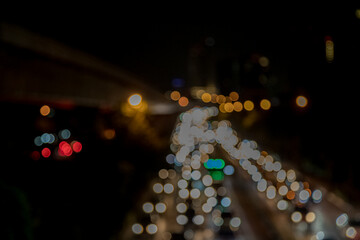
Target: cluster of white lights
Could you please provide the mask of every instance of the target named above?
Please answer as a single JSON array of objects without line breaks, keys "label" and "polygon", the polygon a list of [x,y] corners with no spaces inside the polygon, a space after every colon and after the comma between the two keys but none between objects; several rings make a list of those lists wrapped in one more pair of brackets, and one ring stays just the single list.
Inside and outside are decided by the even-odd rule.
[{"label": "cluster of white lights", "polygon": [[[324,195],[320,189],[310,190],[309,183],[300,181],[294,169],[285,169],[277,158],[264,151],[259,151],[256,141],[241,140],[231,127],[231,123],[227,120],[209,122],[208,119],[218,114],[216,107],[211,108],[194,108],[180,115],[180,121],[177,125],[171,139],[170,149],[174,152],[166,157],[167,162],[174,165],[175,169],[171,173],[177,175],[177,180],[172,183],[162,183],[158,182],[153,185],[153,191],[157,194],[176,194],[178,201],[175,205],[177,213],[176,222],[180,225],[186,225],[190,222],[198,226],[204,225],[208,219],[205,214],[211,214],[212,223],[216,226],[220,226],[225,222],[217,205],[226,208],[230,207],[232,202],[227,195],[226,188],[220,186],[217,190],[213,186],[214,180],[201,165],[209,159],[209,155],[213,153],[216,145],[221,146],[229,155],[232,160],[238,161],[241,168],[248,173],[256,185],[257,190],[265,195],[267,199],[275,201],[275,206],[282,211],[294,209],[295,205],[307,204],[310,200],[314,203],[320,203]],[[298,223],[305,221],[310,224],[316,220],[316,214],[311,211],[303,215],[300,211],[293,211],[290,216],[291,222]],[[348,216],[344,214],[338,217],[335,224],[340,228],[346,228],[345,235],[349,238],[356,236],[356,229],[348,225]],[[166,212],[167,208],[166,204],[161,202],[154,204],[148,202],[143,205],[143,211],[148,214],[155,212],[159,214]],[[156,234],[157,228],[156,224],[149,225],[145,228],[139,224],[134,224],[132,229],[135,234],[139,234],[145,231],[149,234]],[[230,222],[230,229],[236,231],[242,222],[239,217],[233,217]],[[158,176],[163,180],[170,179],[170,170],[161,169]],[[190,228],[184,232],[185,239],[192,239],[197,232]],[[232,175],[235,171],[234,167],[229,165],[223,169],[224,175]],[[186,213],[191,207],[195,214],[190,220]],[[323,232],[319,231],[316,235],[316,239],[322,239]]]}]

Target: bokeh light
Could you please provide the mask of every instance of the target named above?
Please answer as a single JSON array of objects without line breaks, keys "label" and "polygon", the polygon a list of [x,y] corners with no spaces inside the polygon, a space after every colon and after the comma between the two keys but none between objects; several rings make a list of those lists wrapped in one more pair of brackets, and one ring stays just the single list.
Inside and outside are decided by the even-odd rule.
[{"label": "bokeh light", "polygon": [[132,225],[132,231],[133,233],[138,235],[144,232],[142,231],[144,230],[142,225],[138,223],[136,223]]},{"label": "bokeh light", "polygon": [[252,111],[254,108],[254,103],[250,100],[246,100],[244,103],[243,108],[244,106],[244,109],[248,111]]},{"label": "bokeh light", "polygon": [[43,116],[48,116],[50,114],[51,110],[49,106],[47,105],[43,105],[40,109],[40,114]]},{"label": "bokeh light", "polygon": [[170,95],[171,100],[175,101],[179,100],[181,96],[180,92],[179,92],[175,90],[176,91],[172,91]]},{"label": "bokeh light", "polygon": [[41,152],[41,155],[45,158],[49,158],[51,154],[51,150],[48,148],[43,148]]},{"label": "bokeh light", "polygon": [[209,93],[205,93],[203,94],[202,94],[201,98],[203,102],[208,103],[210,102],[212,98],[210,94]]},{"label": "bokeh light", "polygon": [[271,107],[271,103],[270,101],[266,99],[262,99],[260,102],[260,107],[264,110],[269,110]]},{"label": "bokeh light", "polygon": [[132,106],[139,106],[142,101],[142,98],[140,94],[135,94],[131,95],[128,99],[128,103]]},{"label": "bokeh light", "polygon": [[178,100],[179,105],[182,107],[186,107],[189,103],[189,101],[187,97],[184,96],[182,97]]},{"label": "bokeh light", "polygon": [[304,96],[297,96],[296,99],[296,105],[299,107],[304,108],[308,105],[308,101],[306,97]]}]

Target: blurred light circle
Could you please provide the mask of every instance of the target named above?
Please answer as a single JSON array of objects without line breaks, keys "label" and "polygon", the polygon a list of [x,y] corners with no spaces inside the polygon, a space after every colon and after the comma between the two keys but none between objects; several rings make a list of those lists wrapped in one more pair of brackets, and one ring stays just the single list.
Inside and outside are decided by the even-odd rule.
[{"label": "blurred light circle", "polygon": [[297,96],[296,101],[296,105],[302,108],[306,107],[308,103],[308,101],[306,97],[302,96]]},{"label": "blurred light circle", "polygon": [[238,217],[233,217],[230,221],[230,226],[235,227],[233,228],[238,228],[241,224],[241,219]]},{"label": "blurred light circle", "polygon": [[142,97],[138,94],[135,94],[131,95],[128,99],[128,103],[132,106],[137,106],[141,103],[142,99]]},{"label": "blurred light circle", "polygon": [[291,216],[291,220],[295,223],[299,223],[302,219],[302,214],[298,211],[296,211],[292,213]]},{"label": "blurred light circle", "polygon": [[170,95],[171,100],[175,101],[179,100],[179,99],[181,96],[180,92],[179,92],[175,90],[176,91],[172,91]]},{"label": "blurred light circle", "polygon": [[168,176],[168,171],[165,169],[161,169],[158,174],[161,179],[166,179]]},{"label": "blurred light circle", "polygon": [[346,236],[351,239],[354,239],[356,237],[357,233],[356,229],[353,227],[348,227],[346,230]]},{"label": "blurred light circle", "polygon": [[277,172],[281,170],[282,166],[280,162],[278,161],[276,161],[273,165],[273,170]]},{"label": "blurred light circle", "polygon": [[48,148],[43,148],[41,152],[41,155],[45,158],[49,158],[51,154],[51,150]]},{"label": "blurred light circle", "polygon": [[277,204],[277,208],[280,210],[286,210],[288,207],[288,202],[285,200],[280,200]]},{"label": "blurred light circle", "polygon": [[73,141],[71,144],[71,146],[74,152],[79,153],[82,149],[82,145],[81,143],[77,141]]},{"label": "blurred light circle", "polygon": [[190,175],[192,175],[191,172],[192,171],[186,170],[182,172],[182,178],[187,179],[185,180],[190,180],[192,176]]},{"label": "blurred light circle", "polygon": [[40,114],[43,116],[48,116],[49,115],[51,110],[49,106],[47,105],[43,105],[40,109]]},{"label": "blurred light circle", "polygon": [[202,208],[203,212],[208,213],[210,213],[212,209],[212,205],[211,207],[208,203],[204,203],[202,206]]},{"label": "blurred light circle", "polygon": [[213,184],[213,180],[211,176],[209,175],[205,175],[204,177],[203,175],[202,181],[204,185],[205,186],[211,186]]},{"label": "blurred light circle", "polygon": [[206,188],[205,188],[204,192],[205,196],[210,197],[214,196],[216,192],[214,188],[212,187],[208,187]]},{"label": "blurred light circle", "polygon": [[201,162],[198,160],[195,160],[191,161],[191,167],[194,169],[200,169],[201,165]]},{"label": "blurred light circle", "polygon": [[37,136],[36,138],[35,136],[34,143],[36,146],[41,146],[43,143],[40,136]]},{"label": "blurred light circle", "polygon": [[289,182],[292,182],[296,180],[296,174],[294,170],[291,169],[287,171],[287,178]]},{"label": "blurred light circle", "polygon": [[207,199],[207,205],[208,203],[211,207],[215,207],[216,206],[218,201],[217,200],[215,197],[211,197]]},{"label": "blurred light circle", "polygon": [[258,183],[257,185],[257,189],[259,192],[263,192],[266,191],[267,187],[267,183],[265,179],[261,179]]},{"label": "blurred light circle", "polygon": [[184,189],[187,188],[188,184],[188,182],[186,180],[182,179],[180,179],[177,184],[180,189]]},{"label": "blurred light circle", "polygon": [[174,186],[172,184],[168,183],[164,185],[164,192],[168,194],[171,194],[174,190]]},{"label": "blurred light circle", "polygon": [[163,185],[159,183],[155,183],[153,186],[153,191],[158,194],[162,192],[163,190]]},{"label": "blurred light circle", "polygon": [[155,210],[159,213],[164,213],[165,212],[167,208],[165,204],[163,203],[157,203],[155,206]]},{"label": "blurred light circle", "polygon": [[316,240],[323,240],[325,237],[325,235],[323,231],[318,231],[320,232],[317,232],[315,236],[316,238]]},{"label": "blurred light circle", "polygon": [[231,204],[231,199],[228,197],[224,197],[221,201],[221,205],[224,207],[229,207]]},{"label": "blurred light circle", "polygon": [[194,180],[199,180],[201,177],[201,173],[199,172],[201,171],[195,170],[191,173],[191,178]]},{"label": "blurred light circle", "polygon": [[173,164],[175,159],[175,155],[173,154],[168,154],[166,157],[166,159],[167,163],[172,164]]},{"label": "blurred light circle", "polygon": [[184,238],[187,240],[192,240],[194,236],[194,234],[193,230],[189,229],[187,229],[184,233]]},{"label": "blurred light circle", "polygon": [[183,199],[187,199],[189,196],[189,191],[186,189],[181,189],[179,192],[179,197]]},{"label": "blurred light circle", "polygon": [[252,111],[254,108],[254,104],[251,100],[247,100],[243,103],[245,104],[243,105],[245,110],[250,111]]},{"label": "blurred light circle", "polygon": [[269,186],[266,191],[266,197],[269,199],[274,199],[276,196],[276,188],[273,186]]},{"label": "blurred light circle", "polygon": [[148,202],[147,202],[143,204],[143,210],[145,213],[149,213],[153,212],[154,208],[154,205],[152,203]]},{"label": "blurred light circle", "polygon": [[322,199],[322,192],[319,190],[314,190],[313,194],[312,192],[312,197],[315,203],[319,203]]},{"label": "blurred light circle", "polygon": [[234,171],[234,167],[230,165],[228,165],[224,167],[223,171],[225,175],[233,175]]},{"label": "blurred light circle", "polygon": [[132,231],[133,233],[138,235],[142,233],[143,231],[143,226],[141,224],[137,223],[136,223],[132,225]]},{"label": "blurred light circle", "polygon": [[298,182],[296,181],[294,182],[292,182],[290,186],[290,189],[295,192],[299,190],[300,186]]},{"label": "blurred light circle", "polygon": [[217,194],[220,196],[225,196],[227,193],[227,191],[225,187],[222,186],[217,189]]},{"label": "blurred light circle", "polygon": [[64,129],[60,131],[59,134],[60,139],[66,140],[70,138],[71,134],[70,130],[66,129]]},{"label": "blurred light circle", "polygon": [[260,107],[264,110],[269,110],[271,107],[271,102],[267,99],[262,99],[260,102]]},{"label": "blurred light circle", "polygon": [[179,203],[178,205],[177,203],[176,210],[180,213],[185,213],[187,210],[187,205],[184,203]]},{"label": "blurred light circle", "polygon": [[173,169],[169,169],[168,172],[169,175],[168,176],[169,179],[174,179],[175,178],[177,174],[175,170]]},{"label": "blurred light circle", "polygon": [[287,186],[283,185],[279,187],[278,191],[281,196],[285,196],[287,194],[288,190]]},{"label": "blurred light circle", "polygon": [[200,193],[201,194],[199,189],[193,189],[190,191],[190,195],[192,199],[196,199],[200,197]]},{"label": "blurred light circle", "polygon": [[182,107],[186,107],[189,103],[189,101],[187,97],[183,96],[184,97],[180,97],[179,101],[178,99],[178,104]]},{"label": "blurred light circle", "polygon": [[239,98],[239,94],[236,92],[231,92],[229,95],[230,99],[233,101],[237,101]]},{"label": "blurred light circle", "polygon": [[188,220],[188,217],[184,215],[178,215],[176,218],[177,223],[181,225],[183,225],[187,224]]},{"label": "blurred light circle", "polygon": [[49,138],[50,137],[48,144],[49,142],[51,144],[55,142],[55,140],[56,140],[54,135],[53,134],[49,134]]},{"label": "blurred light circle", "polygon": [[45,133],[41,135],[41,141],[44,143],[49,143],[51,138],[50,139],[50,134],[46,133]]},{"label": "blurred light circle", "polygon": [[242,111],[243,107],[242,103],[237,101],[238,102],[234,102],[233,105],[234,107],[234,111],[238,112]]},{"label": "blurred light circle", "polygon": [[197,215],[193,217],[192,222],[197,225],[200,225],[204,223],[204,217],[201,215]]},{"label": "blurred light circle", "polygon": [[214,225],[218,226],[219,227],[223,225],[224,221],[225,220],[221,217],[220,216],[213,218],[213,221]]},{"label": "blurred light circle", "polygon": [[316,217],[316,216],[314,212],[308,212],[305,216],[305,218],[306,222],[311,223],[315,221]]},{"label": "blurred light circle", "polygon": [[147,224],[146,231],[148,234],[154,234],[158,231],[158,227],[154,224],[149,224],[148,226]]},{"label": "blurred light circle", "polygon": [[280,182],[281,182],[285,181],[286,177],[286,171],[284,170],[280,170],[279,172],[278,170],[277,177],[277,181]]},{"label": "blurred light circle", "polygon": [[308,201],[309,197],[310,197],[310,193],[306,190],[302,190],[301,192],[300,190],[299,197],[299,198],[302,203],[306,203],[304,202]]},{"label": "blurred light circle", "polygon": [[341,215],[337,217],[336,221],[336,225],[339,227],[343,227],[347,225],[348,223],[349,218],[347,214],[345,213],[341,214]]}]

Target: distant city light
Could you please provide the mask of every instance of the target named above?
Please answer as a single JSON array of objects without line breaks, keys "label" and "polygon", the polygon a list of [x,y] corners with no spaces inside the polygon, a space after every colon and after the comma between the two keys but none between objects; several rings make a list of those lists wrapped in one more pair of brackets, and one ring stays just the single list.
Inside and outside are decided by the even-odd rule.
[{"label": "distant city light", "polygon": [[239,98],[239,94],[236,92],[231,92],[229,95],[230,99],[233,101],[237,101]]},{"label": "distant city light", "polygon": [[66,140],[70,138],[71,134],[70,130],[66,129],[62,129],[64,130],[59,131],[59,137],[64,140]]},{"label": "distant city light", "polygon": [[142,100],[142,99],[141,95],[137,94],[135,94],[131,95],[128,99],[128,103],[132,106],[139,106]]},{"label": "distant city light", "polygon": [[269,65],[269,59],[267,57],[263,56],[261,57],[260,57],[258,61],[260,66],[265,68],[266,67],[270,66]]},{"label": "distant city light", "polygon": [[103,136],[106,138],[104,139],[110,140],[114,139],[116,134],[114,129],[105,129],[103,133]]},{"label": "distant city light", "polygon": [[181,96],[180,92],[179,92],[175,90],[176,91],[172,91],[170,95],[171,100],[175,101],[179,100]]},{"label": "distant city light", "polygon": [[202,94],[201,98],[203,102],[208,103],[211,101],[211,95],[209,93],[206,93]]},{"label": "distant city light", "polygon": [[133,233],[138,235],[142,233],[143,233],[143,226],[141,224],[137,223],[136,223],[132,225],[132,229]]},{"label": "distant city light", "polygon": [[189,103],[189,101],[187,97],[184,96],[182,97],[178,100],[179,105],[182,107],[186,107]]},{"label": "distant city light", "polygon": [[43,116],[48,116],[49,115],[51,110],[49,106],[47,105],[43,105],[40,109],[40,114]]},{"label": "distant city light", "polygon": [[260,107],[264,110],[269,110],[271,107],[271,102],[267,99],[262,99],[260,102]]},{"label": "distant city light", "polygon": [[158,227],[154,224],[149,224],[148,226],[147,224],[146,231],[147,233],[152,235],[156,233],[158,231]]},{"label": "distant city light", "polygon": [[254,103],[250,100],[246,100],[244,103],[244,109],[248,111],[252,111],[254,108]]},{"label": "distant city light", "polygon": [[334,42],[333,42],[331,37],[330,36],[326,36],[325,39],[325,46],[326,58],[327,62],[331,63],[332,61],[333,63],[334,57]]},{"label": "distant city light", "polygon": [[300,96],[302,95],[298,96],[297,95],[296,101],[296,105],[302,108],[304,108],[308,105],[308,101],[306,97],[304,96]]},{"label": "distant city light", "polygon": [[243,107],[242,103],[240,102],[235,102],[233,103],[234,109],[234,111],[238,112],[242,111]]},{"label": "distant city light", "polygon": [[45,158],[49,158],[51,154],[51,150],[48,148],[43,148],[41,152],[41,155]]}]

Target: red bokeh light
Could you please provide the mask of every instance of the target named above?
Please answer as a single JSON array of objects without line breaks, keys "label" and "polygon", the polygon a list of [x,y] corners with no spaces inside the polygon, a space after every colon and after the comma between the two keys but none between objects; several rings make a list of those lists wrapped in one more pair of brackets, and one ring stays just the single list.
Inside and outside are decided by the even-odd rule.
[{"label": "red bokeh light", "polygon": [[50,157],[51,153],[51,150],[48,148],[44,148],[43,150],[42,148],[41,155],[45,158],[46,158]]},{"label": "red bokeh light", "polygon": [[31,154],[31,158],[36,161],[39,160],[41,156],[39,152],[37,151],[33,151]]},{"label": "red bokeh light", "polygon": [[71,156],[73,152],[71,148],[70,144],[65,141],[61,141],[63,142],[60,142],[58,152],[60,156]]},{"label": "red bokeh light", "polygon": [[73,151],[77,153],[81,151],[82,149],[82,144],[79,142],[78,141],[74,141],[73,143],[72,141],[72,147]]}]

